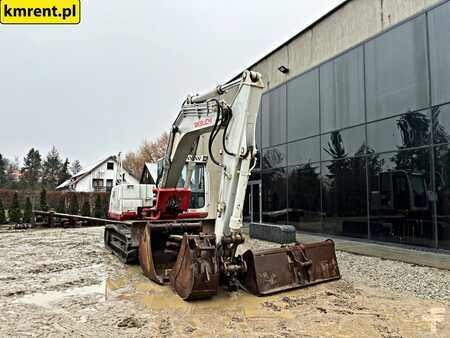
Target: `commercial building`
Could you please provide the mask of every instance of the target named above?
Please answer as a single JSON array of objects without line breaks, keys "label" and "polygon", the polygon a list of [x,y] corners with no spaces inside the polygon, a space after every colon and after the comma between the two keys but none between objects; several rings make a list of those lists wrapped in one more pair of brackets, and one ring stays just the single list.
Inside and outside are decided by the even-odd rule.
[{"label": "commercial building", "polygon": [[252,176],[249,186],[245,214],[247,221],[295,225],[299,230],[446,249],[450,248],[450,2],[426,0],[349,0],[250,67],[264,75],[268,90],[263,95],[256,139],[261,153],[260,167]]}]

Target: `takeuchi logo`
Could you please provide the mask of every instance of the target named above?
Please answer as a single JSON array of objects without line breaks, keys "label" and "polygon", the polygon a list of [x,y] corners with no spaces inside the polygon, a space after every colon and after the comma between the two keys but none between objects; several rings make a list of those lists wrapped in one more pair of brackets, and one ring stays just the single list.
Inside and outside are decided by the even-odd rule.
[{"label": "takeuchi logo", "polygon": [[213,119],[212,117],[208,117],[194,122],[194,127],[197,128],[207,126],[212,124],[213,123]]}]

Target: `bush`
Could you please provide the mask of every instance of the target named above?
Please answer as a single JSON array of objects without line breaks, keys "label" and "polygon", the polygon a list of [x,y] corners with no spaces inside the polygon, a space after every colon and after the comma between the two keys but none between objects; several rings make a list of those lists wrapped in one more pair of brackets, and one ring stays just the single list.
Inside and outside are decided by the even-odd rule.
[{"label": "bush", "polygon": [[83,204],[81,212],[82,217],[83,216],[90,217],[91,215],[91,209],[90,205],[89,200],[86,199]]},{"label": "bush", "polygon": [[21,211],[20,203],[19,202],[17,192],[15,192],[13,198],[12,204],[8,214],[9,214],[9,221],[15,223],[20,223],[22,218]]},{"label": "bush", "polygon": [[47,192],[45,188],[42,188],[40,195],[40,207],[41,211],[48,211],[47,196]]},{"label": "bush", "polygon": [[57,212],[60,213],[64,213],[62,214],[66,213],[66,209],[65,198],[63,195],[59,200],[57,208]]},{"label": "bush", "polygon": [[6,219],[6,215],[2,200],[0,198],[0,224],[5,224],[7,220]]},{"label": "bush", "polygon": [[26,200],[24,211],[23,222],[26,223],[32,223],[33,215],[32,209],[32,205],[31,201],[29,197],[27,197]]},{"label": "bush", "polygon": [[104,210],[102,201],[100,195],[97,195],[96,197],[94,211],[94,217],[99,218],[104,218]]},{"label": "bush", "polygon": [[79,213],[79,208],[80,210],[77,194],[73,193],[71,196],[69,209],[69,213],[73,215],[78,215]]}]

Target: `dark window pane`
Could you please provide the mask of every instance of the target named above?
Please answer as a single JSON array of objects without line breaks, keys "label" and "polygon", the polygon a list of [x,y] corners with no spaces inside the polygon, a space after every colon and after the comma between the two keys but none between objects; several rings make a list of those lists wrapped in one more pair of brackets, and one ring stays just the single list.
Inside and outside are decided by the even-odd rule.
[{"label": "dark window pane", "polygon": [[270,145],[270,130],[269,128],[270,124],[270,113],[269,109],[270,97],[270,93],[266,93],[262,95],[261,102],[261,147],[269,147]]},{"label": "dark window pane", "polygon": [[320,89],[321,111],[321,132],[323,133],[363,123],[364,119],[364,79],[363,48],[359,47],[320,67]]},{"label": "dark window pane", "polygon": [[443,106],[435,107],[432,109],[433,123],[433,140],[434,144],[449,143],[450,141],[450,105],[445,105]]},{"label": "dark window pane", "polygon": [[435,160],[435,192],[437,199],[437,214],[438,236],[439,241],[438,243],[439,247],[450,250],[450,150],[448,145],[446,146],[442,146],[436,147],[434,152]]},{"label": "dark window pane", "polygon": [[403,115],[393,118],[371,123],[367,125],[368,143],[369,148],[374,152],[383,152],[422,146],[429,144],[430,140],[430,127],[431,129],[430,115],[429,111],[423,111]]},{"label": "dark window pane", "polygon": [[263,205],[262,220],[264,223],[287,224],[287,199],[286,192],[287,194],[286,185],[286,169],[278,169],[267,173],[263,173],[262,178],[262,201]]},{"label": "dark window pane", "polygon": [[359,127],[338,131],[328,134],[322,136],[322,160],[334,160],[346,158],[354,156],[359,156],[364,155],[366,142],[365,135],[365,126],[359,126]]},{"label": "dark window pane", "polygon": [[288,198],[289,224],[293,225],[298,229],[307,231],[320,232],[321,230],[321,222],[320,187],[320,164],[305,164],[307,165],[293,167],[288,170]]},{"label": "dark window pane", "polygon": [[257,118],[255,130],[255,140],[257,149],[261,149],[262,145],[261,130],[261,124],[262,120],[261,111],[261,105],[258,113]]},{"label": "dark window pane", "polygon": [[288,144],[288,166],[303,164],[320,161],[320,136]]},{"label": "dark window pane", "polygon": [[290,141],[302,138],[305,138],[319,134],[319,87],[318,70],[315,69],[289,82],[288,83],[288,140]]},{"label": "dark window pane", "polygon": [[434,9],[429,12],[430,59],[431,67],[432,99],[433,105],[444,103],[450,101],[450,19],[450,4],[448,2]]},{"label": "dark window pane", "polygon": [[280,144],[286,142],[286,86],[283,85],[263,95],[261,104],[262,122],[262,145],[264,148]]},{"label": "dark window pane", "polygon": [[286,150],[286,145],[276,147],[272,148],[263,150],[262,164],[262,168],[265,169],[269,169],[273,168],[284,167],[287,165]]},{"label": "dark window pane", "polygon": [[434,246],[434,228],[432,220],[432,205],[430,187],[430,152],[429,148],[415,150],[403,151],[373,156],[368,159],[370,195],[370,219],[371,237],[375,240],[387,241],[418,245]]},{"label": "dark window pane", "polygon": [[257,181],[261,179],[261,170],[257,169],[254,169],[251,174],[251,175],[249,179],[249,181]]},{"label": "dark window pane", "polygon": [[427,49],[425,15],[421,15],[415,19],[407,22],[366,43],[365,47],[366,55],[366,84],[367,118],[371,121],[401,113],[423,109],[429,105],[428,72]]},{"label": "dark window pane", "polygon": [[349,159],[323,163],[321,176],[322,190],[323,222],[323,231],[326,233],[366,238],[368,226],[367,213],[366,177],[365,158],[351,158]]}]

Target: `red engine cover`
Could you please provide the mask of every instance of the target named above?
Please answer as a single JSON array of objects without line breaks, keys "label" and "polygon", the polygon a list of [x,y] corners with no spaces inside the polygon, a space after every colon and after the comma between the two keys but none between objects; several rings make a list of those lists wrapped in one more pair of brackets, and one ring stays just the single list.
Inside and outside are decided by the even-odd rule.
[{"label": "red engine cover", "polygon": [[188,210],[191,196],[191,190],[182,188],[175,188],[163,189],[157,188],[153,190],[156,195],[156,202],[153,208],[151,208],[144,211],[149,213],[148,217],[152,220],[167,219],[176,219],[181,214]]}]

